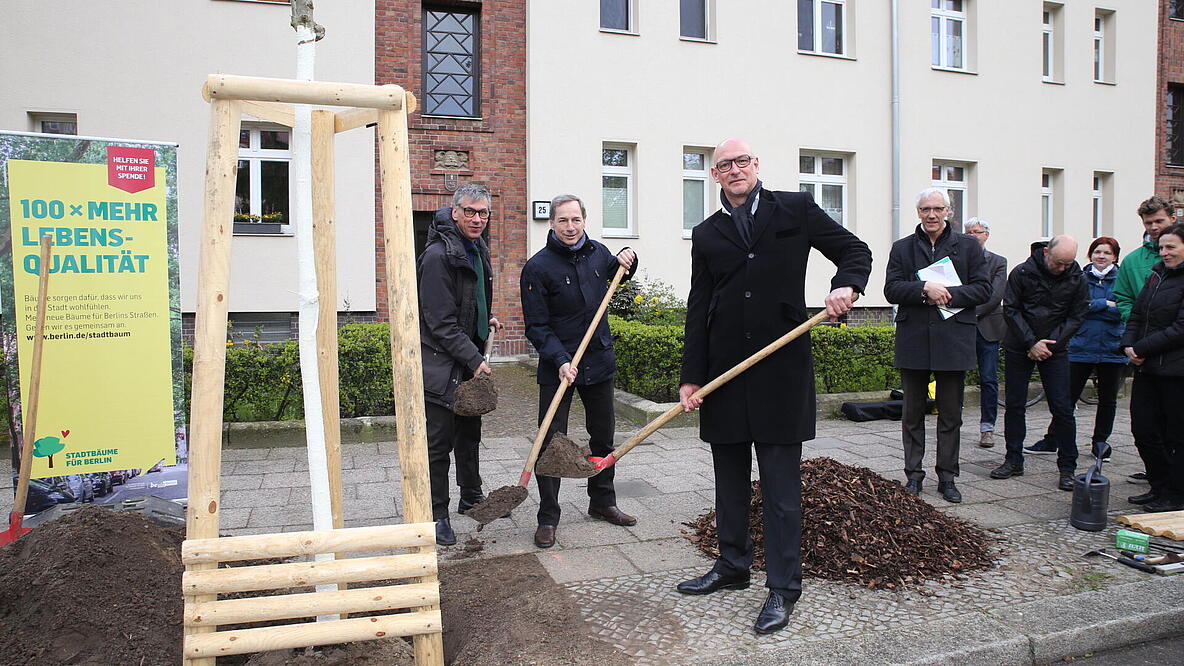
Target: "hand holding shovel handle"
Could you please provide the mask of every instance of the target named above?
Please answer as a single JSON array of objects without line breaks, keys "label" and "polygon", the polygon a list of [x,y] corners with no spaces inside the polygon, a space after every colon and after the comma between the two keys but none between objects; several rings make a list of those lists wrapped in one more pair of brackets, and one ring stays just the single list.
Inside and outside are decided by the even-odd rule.
[{"label": "hand holding shovel handle", "polygon": [[[827,310],[823,310],[806,321],[714,379],[694,393],[692,397],[703,398],[765,358],[800,336],[814,326],[828,318]],[[676,404],[654,420],[607,456],[594,460],[596,472],[600,472],[609,467],[668,422],[683,412],[681,404]]]},{"label": "hand holding shovel handle", "polygon": [[[519,485],[523,487],[528,486],[531,477],[537,460],[551,423],[570,383],[564,379],[559,386],[542,421],[520,478]],[[627,269],[623,266],[619,266],[600,305],[570,362],[573,367],[577,367],[592,337]]]}]

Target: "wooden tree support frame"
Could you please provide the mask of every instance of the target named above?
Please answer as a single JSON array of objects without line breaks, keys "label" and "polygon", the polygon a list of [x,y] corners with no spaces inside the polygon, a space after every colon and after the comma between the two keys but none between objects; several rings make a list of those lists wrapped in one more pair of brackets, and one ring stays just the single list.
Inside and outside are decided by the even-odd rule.
[{"label": "wooden tree support frame", "polygon": [[[214,666],[216,656],[411,635],[418,665],[443,664],[437,561],[431,513],[416,291],[396,288],[415,281],[407,117],[415,107],[415,97],[400,87],[211,75],[201,89],[211,108],[195,333],[191,417],[187,538],[182,547],[184,611],[183,665]],[[219,538],[221,446],[231,235],[241,114],[288,126],[294,125],[294,103],[349,107],[340,111],[314,110],[312,141],[315,258],[321,307],[317,343],[334,530]],[[334,134],[377,123],[378,129],[393,380],[405,525],[342,528],[340,430],[338,404],[333,140]],[[403,553],[350,559],[218,568],[219,562],[377,550],[400,549]],[[219,625],[377,611],[398,611],[394,614],[221,631]],[[334,583],[339,590],[218,601],[219,594]],[[345,584],[405,579],[405,583],[380,587],[344,589]]]}]

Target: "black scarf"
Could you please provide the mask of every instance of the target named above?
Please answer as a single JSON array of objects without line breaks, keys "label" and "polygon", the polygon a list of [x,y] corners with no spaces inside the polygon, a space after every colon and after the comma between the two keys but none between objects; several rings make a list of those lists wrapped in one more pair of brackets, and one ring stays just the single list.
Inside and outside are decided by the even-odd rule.
[{"label": "black scarf", "polygon": [[720,196],[723,207],[731,216],[745,245],[750,247],[752,243],[752,228],[754,224],[754,217],[752,209],[752,205],[758,196],[763,183],[758,179],[753,189],[747,196],[745,201],[742,205],[733,207],[727,197],[725,191],[721,188]]}]

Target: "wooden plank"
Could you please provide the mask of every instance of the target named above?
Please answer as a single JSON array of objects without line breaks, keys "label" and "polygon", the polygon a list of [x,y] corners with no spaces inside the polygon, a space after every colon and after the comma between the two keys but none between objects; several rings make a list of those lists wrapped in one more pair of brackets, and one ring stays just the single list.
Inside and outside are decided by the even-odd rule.
[{"label": "wooden plank", "polygon": [[[199,258],[196,320],[195,324],[189,436],[188,502],[186,534],[188,539],[217,538],[219,531],[220,483],[226,336],[231,243],[241,109],[236,101],[218,100],[212,103],[207,152],[203,221]],[[187,627],[187,636],[213,631],[209,627]],[[193,666],[214,666],[214,659],[189,660]],[[198,597],[186,601],[194,603],[212,601],[213,597]],[[216,564],[196,564],[190,570],[212,568]]]},{"label": "wooden plank", "polygon": [[1145,523],[1143,524],[1162,523],[1179,523],[1184,524],[1184,511],[1179,511],[1175,512],[1147,513],[1122,515],[1118,517],[1119,522],[1126,524]]},{"label": "wooden plank", "polygon": [[[419,578],[436,575],[437,569],[436,553],[430,552],[317,562],[299,562],[227,568],[184,572],[182,580],[182,591],[188,595],[213,594],[310,586],[322,584],[360,582],[390,579]],[[420,581],[435,583],[435,579]]]},{"label": "wooden plank", "polygon": [[293,105],[274,102],[241,101],[242,112],[248,115],[288,127],[294,127],[295,122]]},{"label": "wooden plank", "polygon": [[206,563],[319,554],[420,546],[434,544],[434,522],[350,528],[328,531],[310,531],[217,538],[185,541],[182,545],[182,562],[186,564]]},{"label": "wooden plank", "polygon": [[351,589],[346,591],[306,593],[226,600],[189,605],[185,609],[186,624],[217,626],[240,623],[311,617],[352,612],[372,612],[435,604],[439,603],[439,587],[425,582],[412,584]]},{"label": "wooden plank", "polygon": [[441,618],[438,610],[322,622],[304,623],[186,636],[183,651],[186,659],[207,658],[212,662],[215,657],[257,652],[378,639],[401,636],[412,636],[430,633],[438,636],[441,629]]},{"label": "wooden plank", "polygon": [[373,124],[377,124],[378,117],[378,113],[376,109],[368,108],[356,108],[336,112],[334,122],[334,131],[338,133]]},{"label": "wooden plank", "polygon": [[288,79],[240,76],[227,74],[210,74],[202,89],[204,99],[242,100],[359,107],[398,110],[405,106],[405,92],[401,87],[391,84],[379,86],[364,84],[320,81],[304,81]]},{"label": "wooden plank", "polygon": [[[412,286],[416,284],[407,116],[405,111],[380,110],[378,132],[382,195],[383,238],[392,359],[393,387],[396,409],[397,446],[401,472],[405,519],[416,523],[432,520],[418,314],[418,294]],[[443,664],[442,635],[432,634],[414,637],[413,641],[417,665]],[[438,583],[433,575],[420,580],[426,583]],[[424,606],[422,610],[438,610],[437,606]]]}]

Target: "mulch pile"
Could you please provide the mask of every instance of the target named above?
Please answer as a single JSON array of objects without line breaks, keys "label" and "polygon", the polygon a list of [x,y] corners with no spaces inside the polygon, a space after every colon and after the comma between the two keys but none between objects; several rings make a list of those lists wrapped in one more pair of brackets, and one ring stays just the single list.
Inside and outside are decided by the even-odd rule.
[{"label": "mulch pile", "polygon": [[[899,485],[866,468],[846,465],[826,457],[802,461],[802,558],[804,574],[822,579],[852,582],[870,588],[901,589],[924,581],[945,579],[994,566],[990,537],[974,525],[943,513]],[[694,530],[683,535],[709,557],[719,557],[714,509],[686,525]],[[765,569],[760,485],[758,480],[753,485],[748,529],[754,542],[754,568]]]}]

